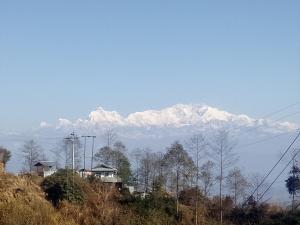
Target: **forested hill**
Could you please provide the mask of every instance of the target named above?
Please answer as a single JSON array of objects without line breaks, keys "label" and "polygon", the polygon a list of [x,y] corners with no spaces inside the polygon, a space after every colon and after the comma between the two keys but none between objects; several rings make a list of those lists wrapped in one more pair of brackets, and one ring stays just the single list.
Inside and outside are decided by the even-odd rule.
[{"label": "forested hill", "polygon": [[[60,224],[67,225],[111,225],[115,224],[122,225],[153,225],[180,224],[184,225],[195,224],[195,190],[190,188],[180,192],[178,214],[176,210],[176,200],[168,193],[162,189],[159,183],[153,184],[153,191],[144,198],[134,195],[129,194],[128,190],[124,189],[120,191],[112,187],[103,185],[95,178],[83,179],[67,170],[60,170],[55,174],[45,179],[32,175],[15,176],[10,174],[0,174],[0,224],[7,225],[56,225]],[[223,204],[224,210],[224,219],[223,224],[231,225],[254,224],[300,224],[300,212],[291,213],[287,210],[275,205],[259,204],[249,201],[245,207],[234,207],[231,199],[226,197]],[[211,198],[206,198],[199,192],[198,199],[198,212],[197,214],[198,224],[206,224],[208,225],[219,224],[218,218],[218,199],[213,197]]]}]

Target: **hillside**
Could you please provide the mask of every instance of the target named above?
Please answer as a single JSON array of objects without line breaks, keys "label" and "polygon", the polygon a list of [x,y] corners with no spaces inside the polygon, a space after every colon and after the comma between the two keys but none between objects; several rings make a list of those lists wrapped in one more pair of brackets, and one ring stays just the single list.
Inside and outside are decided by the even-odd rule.
[{"label": "hillside", "polygon": [[50,202],[45,199],[45,195],[41,189],[36,183],[39,179],[35,178],[35,182],[31,179],[27,177],[20,177],[9,174],[0,174],[0,224],[15,225],[21,224],[28,225],[57,225],[61,224],[70,225],[76,225],[72,220],[65,220],[63,216],[56,210],[53,207]]},{"label": "hillside", "polygon": [[[124,196],[114,189],[109,188],[97,183],[84,183],[85,201],[83,204],[77,204],[66,201],[62,201],[56,209],[50,202],[46,200],[46,196],[40,186],[42,179],[35,176],[16,176],[9,174],[0,174],[0,224],[7,225],[74,225],[78,224],[85,225],[103,225],[118,224],[122,225],[133,224],[174,224],[174,217],[166,214],[166,212],[160,211],[153,208],[150,213],[139,211],[137,207],[133,204],[129,203],[130,199],[125,191]],[[187,218],[184,218],[180,224],[190,224]],[[186,213],[190,211],[182,206]]]},{"label": "hillside", "polygon": [[[34,176],[16,176],[9,174],[0,174],[0,225],[117,225],[175,225],[173,224],[184,225],[195,224],[194,217],[193,189],[188,189],[181,192],[179,196],[179,214],[176,214],[175,199],[166,192],[157,190],[150,193],[144,199],[130,195],[126,188],[120,192],[93,179],[83,180],[79,177],[75,177],[75,187],[83,187],[84,202],[78,203],[62,199],[56,207],[46,200],[47,196],[43,191],[40,185],[44,183],[41,178]],[[275,205],[271,205],[250,203],[249,206],[242,208],[237,207],[233,208],[231,199],[227,197],[224,200],[224,225],[265,224],[283,224],[281,225],[299,224],[300,220],[300,214],[298,211],[291,213]],[[198,205],[198,224],[207,225],[211,225],[218,224],[218,198],[206,198],[200,194]]]}]

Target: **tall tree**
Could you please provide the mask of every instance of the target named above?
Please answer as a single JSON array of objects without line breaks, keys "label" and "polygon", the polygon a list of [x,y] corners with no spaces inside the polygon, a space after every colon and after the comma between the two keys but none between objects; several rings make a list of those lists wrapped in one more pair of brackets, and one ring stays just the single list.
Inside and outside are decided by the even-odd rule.
[{"label": "tall tree", "polygon": [[43,153],[42,149],[34,140],[30,140],[25,142],[22,148],[22,152],[24,156],[25,160],[24,162],[25,170],[31,172],[33,171],[33,166],[37,161],[42,159]]},{"label": "tall tree", "polygon": [[199,178],[203,186],[204,195],[207,197],[209,195],[211,187],[212,187],[215,179],[214,178],[214,169],[215,165],[212,161],[208,160],[200,167],[200,174]]},{"label": "tall tree", "polygon": [[246,192],[246,188],[248,185],[247,179],[244,177],[240,169],[236,168],[230,170],[226,178],[226,183],[229,190],[232,193],[234,200],[235,207],[237,205],[237,201],[243,196],[245,196]]},{"label": "tall tree", "polygon": [[[147,193],[151,190],[153,182],[156,181],[157,183],[159,179],[161,179],[162,172],[161,169],[161,154],[159,153],[152,153],[150,149],[146,148],[142,153],[139,164],[139,175],[140,183],[142,183],[144,188],[144,191]],[[159,181],[162,182],[162,180]]]},{"label": "tall tree", "polygon": [[169,171],[173,174],[175,174],[176,186],[176,210],[178,216],[178,204],[179,190],[180,186],[183,186],[188,176],[187,173],[192,170],[195,170],[195,165],[192,159],[188,154],[187,152],[179,142],[175,142],[170,146],[172,147],[168,148],[166,153],[164,156],[163,160],[164,164]]},{"label": "tall tree", "polygon": [[253,198],[257,203],[259,202],[264,191],[269,185],[269,183],[265,181],[266,182],[260,183],[265,179],[263,178],[265,177],[258,173],[255,173],[251,175],[250,179],[250,183],[251,191],[253,191],[253,189],[256,189],[255,193],[253,193]]},{"label": "tall tree", "polygon": [[110,148],[111,146],[112,148],[112,145],[116,142],[117,136],[116,132],[111,128],[109,128],[104,132],[103,136],[105,143],[106,141],[106,146]]},{"label": "tall tree", "polygon": [[195,159],[196,167],[196,183],[195,200],[196,198],[195,205],[195,224],[197,225],[198,223],[198,196],[199,190],[198,192],[199,186],[198,188],[199,182],[199,169],[200,153],[204,153],[205,152],[205,148],[207,144],[204,138],[201,134],[196,134],[198,135],[194,135],[188,142],[187,140],[187,144],[193,155]]},{"label": "tall tree", "polygon": [[136,189],[139,189],[140,185],[139,187],[140,181],[139,183],[140,177],[140,162],[143,155],[142,151],[143,150],[138,148],[131,151],[130,155],[131,161],[132,162],[131,165],[133,169],[133,173],[134,181]]},{"label": "tall tree", "polygon": [[292,211],[294,211],[295,201],[295,195],[300,192],[300,169],[298,165],[294,162],[292,167],[289,173],[289,176],[287,180],[285,180],[286,184],[286,187],[289,193],[292,197]]},{"label": "tall tree", "polygon": [[222,225],[223,223],[223,205],[222,200],[223,192],[223,182],[226,172],[229,168],[233,166],[237,158],[233,152],[234,144],[232,140],[230,140],[230,137],[228,131],[222,130],[220,131],[219,131],[210,144],[212,150],[212,154],[211,154],[214,160],[216,165],[219,169],[219,172],[217,177],[219,181],[219,196],[220,218],[220,224]]}]

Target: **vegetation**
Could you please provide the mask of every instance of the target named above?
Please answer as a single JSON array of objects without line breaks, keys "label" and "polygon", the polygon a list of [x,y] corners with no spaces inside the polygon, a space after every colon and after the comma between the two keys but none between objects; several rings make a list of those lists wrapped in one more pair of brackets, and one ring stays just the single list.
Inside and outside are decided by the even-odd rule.
[{"label": "vegetation", "polygon": [[85,195],[83,190],[84,186],[84,183],[82,179],[76,174],[71,170],[65,169],[61,169],[52,175],[48,177],[45,178],[41,185],[46,194],[47,199],[51,201],[52,202],[54,206],[58,206],[61,201],[63,200],[67,200],[74,203],[83,203],[85,199]]},{"label": "vegetation", "polygon": [[28,140],[30,141],[26,141],[22,147],[22,151],[24,158],[24,170],[27,172],[32,172],[33,170],[34,165],[37,161],[42,159],[44,155],[42,154],[42,150],[41,146],[37,144],[34,140]]},{"label": "vegetation", "polygon": [[[96,152],[95,157],[98,162],[106,164],[115,168],[118,170],[118,176],[123,179],[122,180],[123,182],[128,183],[131,179],[132,174],[129,160],[128,159],[125,154],[126,149],[125,145],[121,142],[117,140],[112,148],[108,146],[105,146],[99,149],[97,153]],[[112,137],[109,136],[110,138],[108,142],[109,144],[110,142]]]},{"label": "vegetation", "polygon": [[4,147],[0,147],[0,155],[4,155],[2,157],[2,162],[4,165],[5,166],[10,159],[11,157],[11,152],[5,148]]},{"label": "vegetation", "polygon": [[[33,179],[27,177],[19,177],[8,174],[2,174],[0,177],[0,224],[7,225],[56,225],[60,224],[71,225],[77,224],[71,219],[65,220],[63,216],[46,200],[42,191],[37,183],[33,182]],[[36,181],[39,179],[34,179]]]},{"label": "vegetation", "polygon": [[[265,188],[256,191],[248,199],[246,187],[251,183],[240,169],[236,167],[232,168],[236,159],[233,150],[233,145],[229,138],[228,133],[221,132],[212,143],[207,144],[205,140],[198,137],[189,141],[189,147],[197,157],[192,158],[189,153],[181,143],[176,141],[163,153],[152,152],[148,149],[135,154],[135,174],[131,174],[131,165],[127,157],[125,145],[117,140],[110,148],[115,137],[109,132],[106,139],[108,146],[101,147],[95,156],[99,162],[107,164],[118,169],[118,174],[125,184],[135,184],[136,191],[131,194],[125,185],[120,189],[113,184],[103,183],[99,177],[91,175],[86,178],[80,177],[75,171],[68,169],[60,169],[55,173],[45,178],[36,176],[32,173],[16,176],[5,174],[0,174],[0,224],[24,224],[29,225],[37,224],[56,225],[60,224],[95,225],[192,225],[213,225],[217,224],[232,225],[278,225],[300,224],[300,211],[294,197],[299,191],[299,169],[294,162],[286,182],[287,191],[292,197],[292,208],[259,202],[263,196]],[[29,140],[23,150],[27,149],[25,156],[29,172],[33,164],[33,159],[41,156],[36,152],[38,144]],[[203,160],[200,154],[205,146],[210,146],[213,161]],[[10,159],[10,152],[2,148],[2,158],[5,163]],[[256,175],[253,184],[257,185],[261,180],[260,175]],[[219,190],[218,194],[212,187],[217,183]],[[66,159],[65,167],[69,168],[69,161]],[[216,195],[211,195],[212,191]]]}]

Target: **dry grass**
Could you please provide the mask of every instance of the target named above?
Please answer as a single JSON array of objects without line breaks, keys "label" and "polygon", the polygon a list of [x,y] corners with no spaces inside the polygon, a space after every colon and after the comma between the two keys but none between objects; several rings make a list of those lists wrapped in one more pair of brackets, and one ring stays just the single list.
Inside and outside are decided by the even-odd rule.
[{"label": "dry grass", "polygon": [[[140,215],[129,205],[119,203],[120,193],[115,189],[98,183],[90,184],[85,184],[86,202],[82,205],[78,205],[63,201],[57,209],[52,206],[52,204],[45,199],[45,195],[39,185],[42,179],[34,176],[22,176],[18,177],[10,174],[0,174],[0,225],[91,225],[173,225],[177,224],[186,225],[193,224],[193,211],[190,207],[181,205],[180,210],[182,213],[182,221],[179,223],[164,212],[156,209],[150,210],[147,216]],[[199,208],[199,223],[205,225],[210,225],[215,224],[211,221],[205,221],[205,208]]]},{"label": "dry grass", "polygon": [[15,176],[10,174],[0,174],[0,224],[11,225],[71,225],[76,224],[71,220],[66,221],[59,212],[56,211],[52,206],[45,198],[44,194],[41,190],[39,186],[35,184],[32,180]]}]

